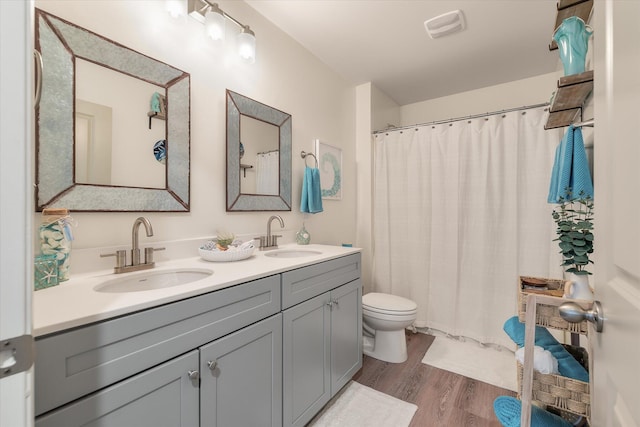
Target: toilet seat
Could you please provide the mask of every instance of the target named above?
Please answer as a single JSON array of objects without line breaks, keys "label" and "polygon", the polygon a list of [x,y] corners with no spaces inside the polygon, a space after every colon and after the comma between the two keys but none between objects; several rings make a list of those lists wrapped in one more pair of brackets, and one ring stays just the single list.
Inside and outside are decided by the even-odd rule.
[{"label": "toilet seat", "polygon": [[373,313],[377,313],[387,316],[409,316],[417,313],[417,305],[414,301],[401,297],[395,295],[379,293],[368,293],[362,297],[362,304],[363,310]]}]

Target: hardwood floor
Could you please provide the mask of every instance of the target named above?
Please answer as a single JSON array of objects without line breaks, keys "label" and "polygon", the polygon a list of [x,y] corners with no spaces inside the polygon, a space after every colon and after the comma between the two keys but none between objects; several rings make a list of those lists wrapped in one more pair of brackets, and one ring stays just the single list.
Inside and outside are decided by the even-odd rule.
[{"label": "hardwood floor", "polygon": [[419,406],[409,427],[501,427],[493,412],[493,400],[500,395],[516,396],[514,392],[420,363],[425,353],[435,338],[427,334],[407,332],[408,361],[401,364],[391,364],[364,355],[363,367],[354,378],[359,383]]}]

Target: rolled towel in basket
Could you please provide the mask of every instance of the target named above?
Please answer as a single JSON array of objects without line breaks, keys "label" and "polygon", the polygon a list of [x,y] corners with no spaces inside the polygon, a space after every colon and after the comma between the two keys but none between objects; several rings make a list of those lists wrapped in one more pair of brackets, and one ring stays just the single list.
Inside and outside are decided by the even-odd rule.
[{"label": "rolled towel in basket", "polygon": [[[501,425],[505,427],[521,427],[521,401],[512,396],[499,396],[494,401],[494,412]],[[571,427],[570,423],[562,418],[532,404],[531,409],[531,427]]]},{"label": "rolled towel in basket", "polygon": [[[533,366],[535,370],[543,374],[558,374],[558,360],[553,356],[551,352],[539,346],[534,346]],[[515,353],[516,360],[521,364],[524,365],[524,354],[525,348],[521,346]]]}]

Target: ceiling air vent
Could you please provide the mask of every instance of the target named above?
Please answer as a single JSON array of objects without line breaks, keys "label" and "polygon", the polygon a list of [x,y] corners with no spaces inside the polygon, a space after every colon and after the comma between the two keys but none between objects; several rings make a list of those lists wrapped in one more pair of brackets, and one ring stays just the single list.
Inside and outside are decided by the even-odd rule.
[{"label": "ceiling air vent", "polygon": [[461,10],[455,10],[435,17],[424,22],[425,27],[428,34],[433,39],[448,35],[463,30],[465,27],[464,17]]}]

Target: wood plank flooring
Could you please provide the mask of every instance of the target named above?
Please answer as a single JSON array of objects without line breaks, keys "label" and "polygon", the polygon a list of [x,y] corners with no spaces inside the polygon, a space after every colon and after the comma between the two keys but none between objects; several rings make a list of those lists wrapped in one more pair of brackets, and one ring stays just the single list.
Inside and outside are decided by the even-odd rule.
[{"label": "wood plank flooring", "polygon": [[407,332],[408,361],[401,364],[391,364],[364,355],[363,368],[353,377],[357,382],[410,403],[416,404],[418,408],[409,427],[502,427],[493,412],[493,402],[496,397],[502,395],[516,396],[514,392],[423,364],[421,360],[434,339],[431,335]]}]

